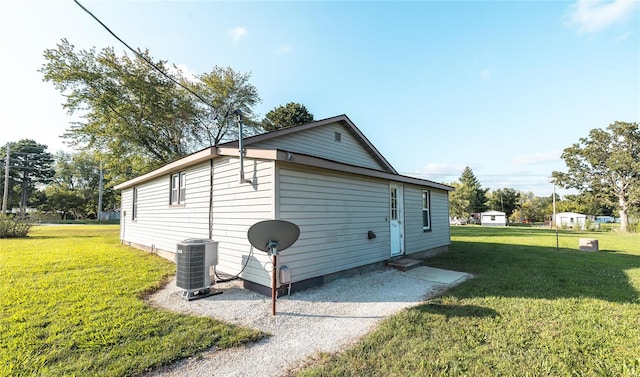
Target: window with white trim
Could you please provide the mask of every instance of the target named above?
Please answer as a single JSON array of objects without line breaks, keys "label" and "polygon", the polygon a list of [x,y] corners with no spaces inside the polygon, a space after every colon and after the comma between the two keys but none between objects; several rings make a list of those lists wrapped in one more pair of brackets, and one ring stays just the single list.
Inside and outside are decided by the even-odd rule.
[{"label": "window with white trim", "polygon": [[137,209],[138,203],[138,191],[136,187],[134,187],[132,191],[132,220],[136,220],[137,218],[138,213]]},{"label": "window with white trim", "polygon": [[431,224],[430,201],[430,191],[424,190],[422,192],[422,207],[423,227],[423,231],[431,230]]},{"label": "window with white trim", "polygon": [[171,175],[170,186],[170,205],[181,205],[185,203],[186,183],[186,177],[185,172],[179,172]]}]

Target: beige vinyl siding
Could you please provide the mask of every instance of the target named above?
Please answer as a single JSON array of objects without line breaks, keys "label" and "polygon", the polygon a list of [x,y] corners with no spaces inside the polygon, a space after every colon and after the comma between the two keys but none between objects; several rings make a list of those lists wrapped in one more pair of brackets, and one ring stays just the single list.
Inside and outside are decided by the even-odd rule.
[{"label": "beige vinyl siding", "polygon": [[[274,162],[248,159],[244,159],[245,178],[250,179],[253,183],[239,183],[239,159],[226,157],[215,160],[213,185],[214,189],[213,210],[213,240],[218,242],[218,262],[217,269],[222,272],[234,275],[238,273],[248,258],[251,246],[247,238],[247,232],[251,225],[257,222],[274,218],[274,198],[273,191]],[[255,250],[246,268],[240,276],[244,279],[270,287],[270,264],[268,256],[263,251]]]},{"label": "beige vinyl siding", "polygon": [[[293,282],[300,281],[385,260],[389,258],[389,225],[388,221],[389,206],[387,181],[331,172],[315,169],[301,169],[281,166],[279,170],[279,218],[293,222],[300,227],[300,237],[294,245],[281,254],[279,264],[290,267]],[[369,230],[375,231],[377,238],[371,240],[366,237]]]},{"label": "beige vinyl siding", "polygon": [[449,212],[448,203],[448,195],[446,191],[434,189],[429,189],[430,193],[431,230],[423,231],[422,204],[422,191],[427,189],[420,186],[404,184],[404,203],[405,221],[404,225],[406,254],[410,254],[427,250],[450,244]]},{"label": "beige vinyl siding", "polygon": [[130,242],[165,251],[175,252],[177,243],[189,238],[208,238],[209,162],[196,165],[185,170],[186,188],[185,205],[173,206],[169,205],[170,185],[170,174],[136,186],[138,194],[137,219],[132,221],[132,202],[133,188],[124,190],[122,196],[122,207],[126,214],[121,222],[121,239],[126,242]]},{"label": "beige vinyl siding", "polygon": [[[328,125],[307,130],[252,144],[251,147],[264,148],[271,148],[300,153],[353,165],[379,170],[384,170],[383,166],[379,163],[357,139],[342,125],[338,123],[334,123]],[[341,135],[341,142],[335,141],[335,132],[339,132]]]}]

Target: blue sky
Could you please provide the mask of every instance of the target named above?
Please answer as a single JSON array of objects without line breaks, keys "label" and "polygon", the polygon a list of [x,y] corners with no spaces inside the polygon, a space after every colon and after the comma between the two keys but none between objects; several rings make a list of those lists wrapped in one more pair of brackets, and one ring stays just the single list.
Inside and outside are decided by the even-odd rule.
[{"label": "blue sky", "polygon": [[[560,153],[594,128],[604,128],[615,121],[640,122],[640,3],[636,1],[586,1],[336,2],[86,1],[82,3],[131,46],[149,49],[153,58],[166,60],[196,74],[209,72],[216,64],[251,73],[251,81],[258,89],[263,102],[255,110],[262,116],[275,107],[292,101],[302,103],[319,119],[346,113],[400,173],[441,182],[456,181],[465,166],[471,167],[485,189],[509,187],[547,196],[553,190],[548,178],[553,170],[565,170]],[[59,137],[72,120],[61,107],[64,98],[37,71],[44,62],[41,52],[66,38],[79,49],[113,47],[121,53],[126,49],[71,0],[45,2],[0,0],[1,82],[0,145],[27,137],[48,145],[52,151],[68,148]]]}]

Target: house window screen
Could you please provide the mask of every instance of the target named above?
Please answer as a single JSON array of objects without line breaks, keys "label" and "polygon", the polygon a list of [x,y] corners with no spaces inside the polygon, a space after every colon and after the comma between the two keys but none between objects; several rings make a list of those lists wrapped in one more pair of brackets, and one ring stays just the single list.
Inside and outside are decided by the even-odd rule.
[{"label": "house window screen", "polygon": [[431,225],[430,202],[430,191],[422,191],[422,206],[423,226],[423,230],[429,230],[431,229]]},{"label": "house window screen", "polygon": [[179,173],[171,175],[170,202],[171,205],[177,205],[185,203],[186,187],[186,177],[184,172]]}]

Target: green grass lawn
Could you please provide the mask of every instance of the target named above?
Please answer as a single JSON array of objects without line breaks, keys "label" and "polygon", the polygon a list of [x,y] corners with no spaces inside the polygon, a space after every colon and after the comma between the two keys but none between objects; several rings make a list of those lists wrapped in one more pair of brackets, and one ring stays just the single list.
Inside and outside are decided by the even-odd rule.
[{"label": "green grass lawn", "polygon": [[[298,376],[640,376],[640,235],[561,231],[559,237],[560,250],[556,251],[555,232],[547,229],[519,228],[493,228],[466,226],[452,228],[452,251],[429,259],[424,263],[429,266],[473,273],[474,278],[421,305],[391,317],[368,336],[345,352],[335,355],[319,355],[309,368],[299,372]],[[602,252],[594,253],[577,251],[579,237],[598,238]]]},{"label": "green grass lawn", "polygon": [[82,225],[78,226],[48,226],[34,227],[27,239],[0,239],[0,376],[128,376],[199,352],[213,346],[224,348],[259,339],[264,335],[254,330],[228,325],[212,319],[181,315],[149,307],[140,299],[144,294],[153,290],[175,272],[175,264],[154,255],[123,246],[118,242],[118,225]]}]

